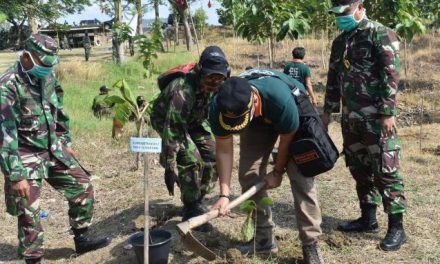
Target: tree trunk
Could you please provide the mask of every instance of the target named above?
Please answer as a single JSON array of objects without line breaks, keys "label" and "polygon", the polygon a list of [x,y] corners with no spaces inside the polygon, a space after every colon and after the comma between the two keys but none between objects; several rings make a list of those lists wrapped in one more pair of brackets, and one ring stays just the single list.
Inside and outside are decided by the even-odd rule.
[{"label": "tree trunk", "polygon": [[192,51],[193,46],[191,30],[188,21],[188,16],[187,9],[182,8],[178,7],[178,10],[179,14],[183,21],[184,30],[185,34],[186,45],[187,47],[187,51]]},{"label": "tree trunk", "polygon": [[325,37],[326,35],[323,28],[321,31],[321,58],[323,69],[326,70],[326,66],[325,51]]},{"label": "tree trunk", "polygon": [[259,43],[258,42],[257,51],[257,68],[260,68],[260,48],[261,44]]},{"label": "tree trunk", "polygon": [[30,30],[31,34],[39,33],[38,32],[38,27],[37,23],[36,18],[32,12],[29,12],[28,17],[28,23]]},{"label": "tree trunk", "polygon": [[142,35],[143,33],[143,18],[142,1],[140,0],[136,0],[136,10],[138,15],[137,20],[137,30],[136,35]]},{"label": "tree trunk", "polygon": [[405,91],[407,89],[408,75],[407,76],[408,66],[408,60],[407,45],[407,41],[408,40],[404,39],[404,77],[405,75],[404,87]]},{"label": "tree trunk", "polygon": [[[123,48],[123,43],[119,43],[119,42],[116,37],[116,39],[113,42],[115,55],[116,63],[120,64],[122,63],[124,59]],[[117,23],[121,23],[122,21],[122,11],[121,0],[114,0],[115,14],[115,22]],[[114,38],[117,36],[113,36]]]},{"label": "tree trunk", "polygon": [[174,50],[176,46],[179,45],[179,23],[178,16],[176,12],[174,12],[173,20],[174,26],[174,36],[175,34],[174,43],[175,44],[174,48]]},{"label": "tree trunk", "polygon": [[272,38],[269,38],[268,46],[269,52],[269,67],[272,68],[273,68],[273,56],[272,52],[273,50],[272,46],[273,46]]},{"label": "tree trunk", "polygon": [[154,0],[154,4],[155,16],[155,21],[158,22],[159,22],[159,1],[161,0]]}]

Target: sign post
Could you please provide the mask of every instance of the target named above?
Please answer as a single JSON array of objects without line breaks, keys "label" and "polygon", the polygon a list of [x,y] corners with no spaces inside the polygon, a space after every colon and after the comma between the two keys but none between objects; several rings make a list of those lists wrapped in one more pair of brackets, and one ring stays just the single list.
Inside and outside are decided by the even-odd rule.
[{"label": "sign post", "polygon": [[161,138],[143,138],[131,137],[130,142],[130,148],[132,152],[137,152],[144,153],[144,264],[149,264],[149,245],[150,241],[149,228],[149,201],[148,192],[149,188],[148,177],[148,153],[161,153]]}]

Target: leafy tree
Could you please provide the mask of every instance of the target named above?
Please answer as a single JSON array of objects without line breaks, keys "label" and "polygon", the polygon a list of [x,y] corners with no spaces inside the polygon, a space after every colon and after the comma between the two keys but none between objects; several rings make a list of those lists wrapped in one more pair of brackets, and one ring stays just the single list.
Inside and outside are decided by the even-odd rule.
[{"label": "leafy tree", "polygon": [[154,70],[154,66],[153,59],[157,59],[157,53],[162,47],[162,43],[164,36],[161,27],[162,22],[154,22],[153,25],[150,36],[141,35],[136,37],[135,41],[139,47],[139,50],[143,59],[143,65],[145,73],[145,77],[151,77]]},{"label": "leafy tree", "polygon": [[[106,103],[115,104],[115,114],[113,122],[119,127],[122,128],[129,120],[130,116],[134,115],[137,132],[137,137],[142,137],[144,127],[145,119],[148,114],[148,104],[144,107],[140,108],[137,103],[134,95],[131,89],[125,80],[118,80],[112,87],[119,90],[122,96],[114,95],[110,96],[105,99]],[[137,153],[136,158],[136,169],[140,169],[140,153]]]},{"label": "leafy tree", "polygon": [[202,8],[200,8],[196,10],[194,16],[194,22],[196,26],[196,27],[200,33],[201,39],[203,39],[204,34],[204,30],[208,24],[207,22],[208,18],[208,17],[204,9]]},{"label": "leafy tree", "polygon": [[371,18],[380,22],[396,30],[399,35],[409,42],[410,42],[415,34],[420,34],[425,33],[426,29],[421,19],[418,9],[416,1],[410,0],[371,0],[364,3]]},{"label": "leafy tree", "polygon": [[112,32],[113,32],[114,58],[113,58],[118,64],[122,63],[124,59],[123,54],[123,46],[122,44],[129,39],[132,33],[132,28],[128,25],[124,23],[120,22],[117,22],[113,24]]},{"label": "leafy tree", "polygon": [[14,20],[20,19],[18,18],[25,16],[32,33],[36,33],[38,31],[37,26],[37,21],[39,20],[43,22],[51,22],[64,15],[84,11],[84,5],[90,5],[90,0],[49,0],[45,1],[35,0],[22,0],[18,1],[14,0],[0,0],[0,12],[11,15]]},{"label": "leafy tree", "polygon": [[440,27],[440,1],[424,0],[416,0],[417,9],[418,9],[420,13],[420,17],[421,17],[424,24],[431,28],[436,28]]},{"label": "leafy tree", "polygon": [[385,25],[395,29],[400,36],[404,39],[404,70],[405,76],[407,76],[408,68],[407,43],[411,42],[415,34],[422,34],[426,32],[426,28],[420,16],[417,6],[417,1],[409,0],[371,0],[364,3],[369,13],[369,16]]},{"label": "leafy tree", "polygon": [[[270,67],[273,67],[274,42],[284,40],[287,36],[291,39],[297,39],[299,35],[305,33],[310,27],[308,22],[304,14],[293,1],[263,0],[241,0],[242,5],[247,7],[242,14],[237,14],[235,27],[238,35],[250,41],[257,41],[260,43],[264,43],[267,39],[269,42],[269,53]],[[238,2],[237,0],[233,0],[234,4]]]},{"label": "leafy tree", "polygon": [[[189,51],[191,51],[193,47],[192,35],[189,22],[190,16],[188,1],[188,0],[169,0],[167,1],[172,5],[173,9],[177,11],[181,20],[183,24],[185,34],[185,38],[188,52]],[[194,2],[194,0],[189,0],[191,2]]]}]

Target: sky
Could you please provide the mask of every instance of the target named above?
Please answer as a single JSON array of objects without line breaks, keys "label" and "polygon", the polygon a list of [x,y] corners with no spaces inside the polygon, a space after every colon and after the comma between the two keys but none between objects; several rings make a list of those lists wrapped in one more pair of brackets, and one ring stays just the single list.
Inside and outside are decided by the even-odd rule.
[{"label": "sky", "polygon": [[[58,22],[62,24],[65,20],[71,25],[74,21],[78,25],[80,20],[88,20],[96,18],[102,22],[112,18],[107,15],[102,13],[99,8],[96,4],[89,7],[86,6],[84,11],[80,14],[76,14],[68,15],[59,19]],[[208,24],[213,25],[219,25],[218,20],[218,16],[215,10],[221,7],[220,3],[214,0],[211,0],[212,7],[208,9],[208,0],[198,0],[190,6],[192,12],[201,7],[205,10],[209,18],[208,20]],[[159,15],[163,18],[167,18],[170,12],[168,6],[160,6]],[[154,18],[154,10],[151,6],[146,14],[144,14],[144,19],[150,19]],[[142,0],[143,3],[148,1]]]}]

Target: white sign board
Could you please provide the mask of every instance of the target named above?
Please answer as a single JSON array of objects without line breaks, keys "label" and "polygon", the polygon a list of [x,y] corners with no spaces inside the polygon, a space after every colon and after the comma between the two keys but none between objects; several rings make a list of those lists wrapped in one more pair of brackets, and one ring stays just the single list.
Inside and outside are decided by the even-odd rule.
[{"label": "white sign board", "polygon": [[130,148],[132,152],[153,153],[161,153],[162,146],[161,139],[162,138],[143,138],[131,137],[130,142]]}]

